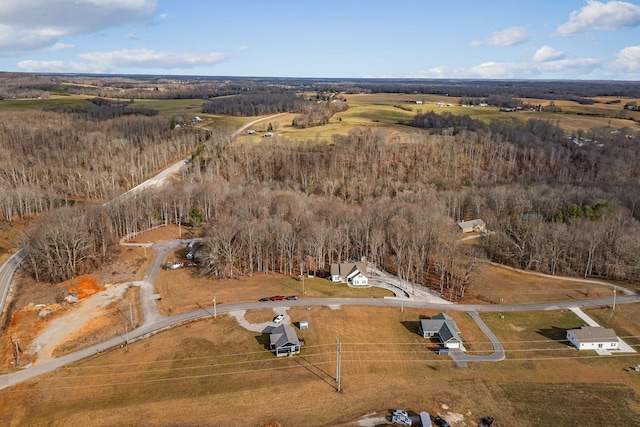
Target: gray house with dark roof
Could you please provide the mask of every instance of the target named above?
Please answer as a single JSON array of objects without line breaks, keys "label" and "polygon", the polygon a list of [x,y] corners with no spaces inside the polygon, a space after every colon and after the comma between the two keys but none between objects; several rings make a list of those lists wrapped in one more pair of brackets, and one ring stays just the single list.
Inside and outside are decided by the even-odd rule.
[{"label": "gray house with dark roof", "polygon": [[270,336],[270,350],[273,351],[276,356],[289,356],[300,352],[301,343],[293,327],[284,324],[272,329]]},{"label": "gray house with dark roof", "polygon": [[362,262],[351,263],[347,262],[346,263],[332,264],[330,266],[330,270],[329,281],[336,283],[340,283],[345,282],[353,286],[368,286],[368,278],[366,264]]},{"label": "gray house with dark roof", "polygon": [[452,318],[444,313],[440,313],[428,319],[421,319],[420,324],[420,334],[425,338],[434,337],[438,337],[443,347],[452,348],[460,348],[462,344],[462,341],[460,337],[460,331]]}]

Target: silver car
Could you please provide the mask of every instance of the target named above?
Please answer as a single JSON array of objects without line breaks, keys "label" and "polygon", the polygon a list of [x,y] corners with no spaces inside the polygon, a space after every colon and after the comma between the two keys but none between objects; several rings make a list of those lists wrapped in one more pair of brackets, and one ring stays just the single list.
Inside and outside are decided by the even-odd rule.
[{"label": "silver car", "polygon": [[410,418],[406,416],[402,415],[393,415],[392,418],[392,423],[397,425],[410,426],[412,425],[412,422]]}]

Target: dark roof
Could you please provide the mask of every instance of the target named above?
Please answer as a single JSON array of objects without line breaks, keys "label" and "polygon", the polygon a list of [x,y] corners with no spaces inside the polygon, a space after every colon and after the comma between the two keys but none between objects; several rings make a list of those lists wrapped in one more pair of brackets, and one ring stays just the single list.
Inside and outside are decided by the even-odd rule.
[{"label": "dark roof", "polygon": [[270,342],[271,348],[280,348],[286,346],[299,346],[300,342],[295,331],[293,327],[284,324],[279,326],[272,329],[270,336]]},{"label": "dark roof", "polygon": [[460,332],[454,320],[449,316],[443,313],[440,313],[428,319],[421,319],[421,328],[424,333],[437,333],[441,341],[444,343],[451,341],[463,342],[459,336]]}]

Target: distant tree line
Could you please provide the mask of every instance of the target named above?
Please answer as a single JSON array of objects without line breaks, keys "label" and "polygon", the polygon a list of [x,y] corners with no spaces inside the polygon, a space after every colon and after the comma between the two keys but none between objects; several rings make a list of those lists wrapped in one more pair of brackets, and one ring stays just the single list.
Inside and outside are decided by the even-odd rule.
[{"label": "distant tree line", "polygon": [[133,106],[133,101],[113,101],[102,98],[95,98],[91,100],[91,105],[83,106],[66,106],[46,107],[43,111],[52,111],[60,113],[74,114],[75,116],[89,120],[108,120],[127,115],[132,115],[155,116],[159,114],[158,110],[142,107]]},{"label": "distant tree line", "polygon": [[203,113],[228,115],[233,116],[256,116],[289,112],[302,112],[309,102],[292,93],[265,93],[263,94],[247,94],[218,98],[204,104],[202,108]]},{"label": "distant tree line", "polygon": [[305,105],[303,113],[295,117],[292,121],[292,126],[295,128],[306,128],[324,125],[328,123],[330,119],[335,113],[348,110],[348,105],[345,101],[339,100],[334,100],[332,101],[324,101],[312,103]]}]

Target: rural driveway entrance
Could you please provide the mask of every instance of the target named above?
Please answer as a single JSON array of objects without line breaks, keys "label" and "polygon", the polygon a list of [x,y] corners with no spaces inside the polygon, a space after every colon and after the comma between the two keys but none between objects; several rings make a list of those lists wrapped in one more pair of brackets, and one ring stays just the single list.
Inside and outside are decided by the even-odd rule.
[{"label": "rural driveway entrance", "polygon": [[484,322],[477,311],[469,311],[466,313],[471,316],[479,327],[489,339],[494,349],[493,353],[488,355],[470,355],[459,349],[450,349],[449,355],[456,363],[460,367],[468,367],[467,362],[495,362],[505,360],[505,351],[503,346],[495,335]]}]

